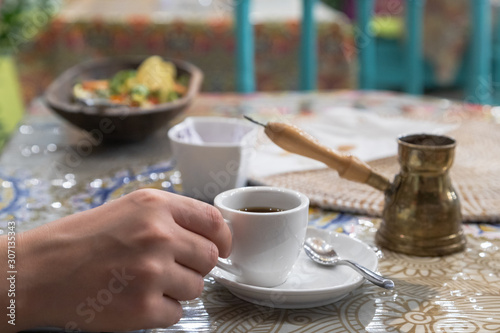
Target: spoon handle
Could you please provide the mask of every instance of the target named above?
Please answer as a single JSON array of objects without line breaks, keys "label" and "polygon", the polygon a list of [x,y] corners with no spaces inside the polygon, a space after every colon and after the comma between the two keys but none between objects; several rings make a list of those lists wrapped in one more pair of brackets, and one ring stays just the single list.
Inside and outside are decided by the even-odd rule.
[{"label": "spoon handle", "polygon": [[343,259],[337,262],[337,264],[347,265],[356,270],[362,275],[369,281],[376,285],[386,289],[394,289],[394,283],[392,280],[384,278],[384,277],[368,269],[361,265],[349,260]]}]

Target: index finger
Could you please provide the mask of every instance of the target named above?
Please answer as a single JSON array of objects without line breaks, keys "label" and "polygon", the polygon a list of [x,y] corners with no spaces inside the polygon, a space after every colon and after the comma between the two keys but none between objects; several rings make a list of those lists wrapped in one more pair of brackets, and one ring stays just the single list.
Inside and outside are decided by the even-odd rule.
[{"label": "index finger", "polygon": [[231,232],[224,220],[220,212],[214,207],[206,203],[197,200],[182,196],[176,194],[177,198],[174,202],[169,200],[169,207],[172,215],[177,224],[188,230],[201,235],[210,240],[216,245],[219,251],[219,256],[224,257],[229,256],[231,249]]}]

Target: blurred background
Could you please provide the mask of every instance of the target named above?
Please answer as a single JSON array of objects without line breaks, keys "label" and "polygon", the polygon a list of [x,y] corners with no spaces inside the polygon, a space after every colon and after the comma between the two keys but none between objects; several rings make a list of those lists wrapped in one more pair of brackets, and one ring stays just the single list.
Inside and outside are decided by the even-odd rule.
[{"label": "blurred background", "polygon": [[[17,37],[15,57],[22,88],[23,101],[28,102],[40,95],[51,81],[64,70],[80,62],[94,58],[130,54],[148,55],[153,54],[190,61],[200,67],[205,74],[203,92],[235,91],[234,69],[235,65],[234,52],[235,44],[233,30],[233,0],[63,0],[41,1],[37,13],[32,15],[33,27],[25,27]],[[298,61],[302,4],[301,0],[252,0],[250,10],[251,21],[255,29],[256,86],[258,91],[296,90],[298,86]],[[449,90],[459,88],[468,35],[468,0],[437,0],[426,2],[424,32],[424,52],[426,59],[426,91],[434,93],[437,88]],[[315,5],[318,34],[318,90],[356,88],[356,48],[352,30],[355,17],[354,0],[326,0]],[[404,0],[377,0],[375,20],[377,43],[378,65],[383,73],[377,83],[377,89],[399,90],[404,79],[397,67],[401,65],[401,45],[404,34]],[[16,0],[18,4],[34,1]]]},{"label": "blurred background", "polygon": [[[38,112],[31,105],[41,97],[49,84],[66,69],[87,60],[120,55],[159,55],[188,61],[200,67],[204,74],[202,92],[235,92],[235,56],[234,9],[236,0],[0,0],[0,76],[0,116],[7,117],[1,109],[15,110],[27,108],[28,112]],[[434,0],[424,2],[423,19],[424,94],[461,99],[466,74],[470,28],[470,0]],[[249,12],[255,35],[255,74],[257,91],[282,91],[299,90],[299,56],[302,9],[302,0],[251,0]],[[316,2],[314,9],[317,31],[317,90],[358,89],[358,50],[355,37],[356,19],[355,0],[325,0]],[[407,76],[403,70],[403,45],[405,37],[405,0],[375,0],[375,14],[372,18],[372,32],[376,41],[376,89],[402,90]],[[4,127],[11,127],[9,120],[0,120]],[[496,8],[496,0],[490,3]],[[17,102],[11,100],[20,95]],[[10,117],[17,112],[9,111]]]}]

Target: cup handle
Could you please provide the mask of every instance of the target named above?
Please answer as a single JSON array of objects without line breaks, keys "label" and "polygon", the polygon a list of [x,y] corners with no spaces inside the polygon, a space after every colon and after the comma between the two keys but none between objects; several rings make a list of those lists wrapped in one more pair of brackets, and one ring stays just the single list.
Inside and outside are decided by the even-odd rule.
[{"label": "cup handle", "polygon": [[[235,275],[241,275],[241,270],[239,269],[235,266],[233,264],[229,258],[228,259],[218,258],[218,261],[216,265],[217,267],[222,269]],[[224,219],[224,220],[228,226],[231,232],[231,235],[233,235],[233,228],[232,224],[228,219]]]}]

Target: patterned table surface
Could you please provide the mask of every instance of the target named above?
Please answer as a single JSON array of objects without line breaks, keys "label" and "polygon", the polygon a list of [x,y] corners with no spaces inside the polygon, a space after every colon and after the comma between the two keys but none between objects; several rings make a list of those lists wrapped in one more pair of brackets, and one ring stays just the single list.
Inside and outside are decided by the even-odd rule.
[{"label": "patterned table surface", "polygon": [[[441,332],[500,332],[500,227],[494,224],[464,223],[468,244],[464,252],[440,258],[422,258],[403,255],[384,250],[376,250],[379,257],[379,271],[395,281],[396,289],[389,291],[376,287],[366,282],[343,299],[329,305],[306,309],[279,309],[256,305],[239,299],[211,277],[206,277],[205,290],[200,298],[184,303],[184,318],[173,327],[147,331],[154,332]],[[171,161],[166,129],[159,131],[144,142],[121,146],[100,144],[84,133],[69,126],[54,116],[43,114],[27,116],[4,150],[0,160],[0,232],[6,233],[8,221],[15,221],[18,232],[36,227],[62,216],[94,207],[141,187],[153,187],[174,192],[180,192],[180,177]],[[282,115],[290,115],[332,104],[342,105],[363,104],[428,113],[444,107],[454,107],[453,103],[436,99],[423,99],[389,93],[336,92],[327,94],[271,94],[242,97],[235,95],[202,95],[190,110],[189,114],[215,113],[229,115],[244,112],[278,112]],[[373,245],[374,234],[379,223],[378,219],[333,212],[313,207],[310,211],[310,225],[319,228],[344,233]],[[466,108],[485,116],[493,114],[492,109],[458,105],[456,107]]]}]

